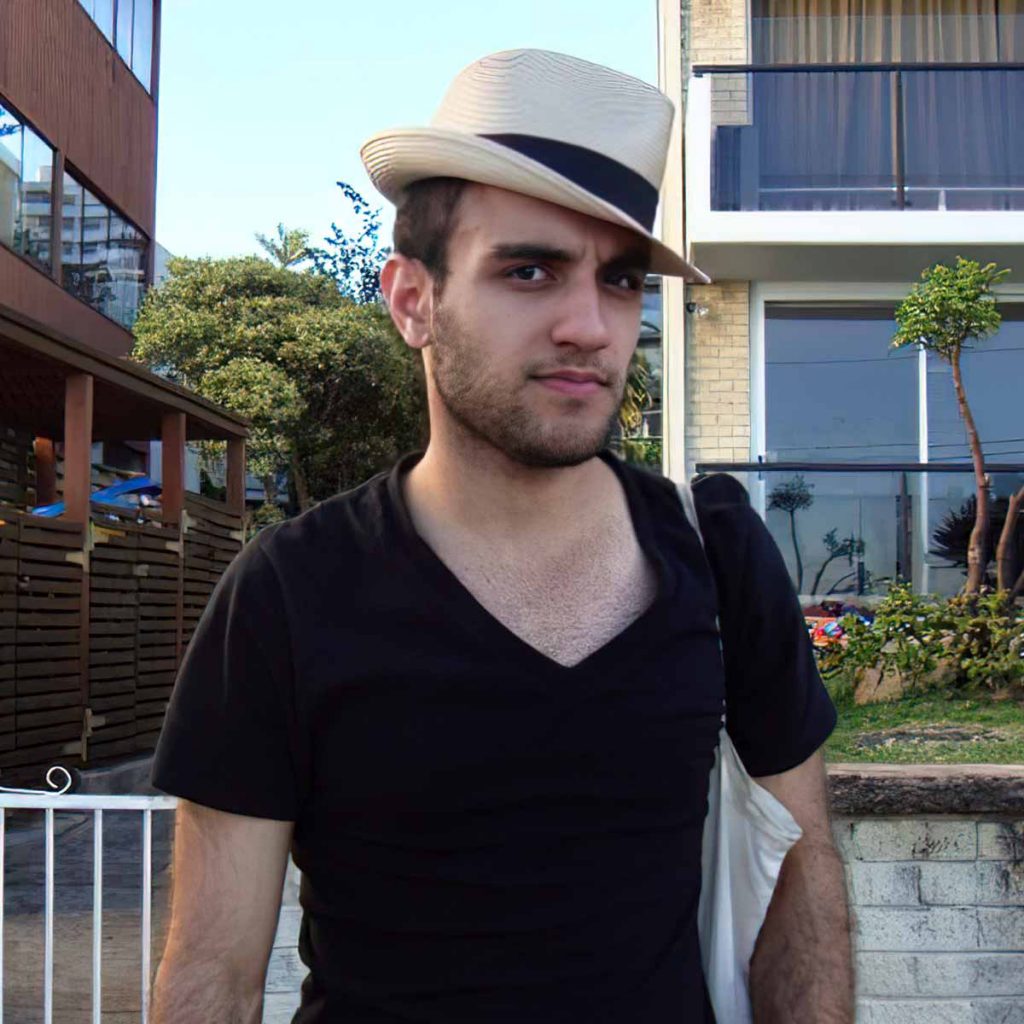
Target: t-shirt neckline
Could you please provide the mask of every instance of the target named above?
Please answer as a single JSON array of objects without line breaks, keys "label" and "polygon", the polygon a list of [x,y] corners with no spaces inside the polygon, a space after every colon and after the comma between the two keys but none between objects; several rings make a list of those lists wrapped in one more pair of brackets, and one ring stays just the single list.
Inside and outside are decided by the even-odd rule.
[{"label": "t-shirt neckline", "polygon": [[402,479],[424,455],[422,451],[409,453],[398,461],[387,476],[386,486],[398,541],[402,546],[412,567],[450,608],[452,617],[473,642],[498,644],[512,657],[524,660],[533,668],[566,678],[577,676],[586,677],[596,666],[614,659],[648,633],[656,633],[664,628],[664,615],[677,582],[674,570],[657,545],[648,503],[628,469],[614,453],[606,449],[597,455],[615,474],[625,493],[633,529],[642,550],[655,572],[657,581],[657,595],[645,611],[601,646],[573,665],[562,664],[531,645],[507,626],[480,602],[417,531],[405,499]]}]

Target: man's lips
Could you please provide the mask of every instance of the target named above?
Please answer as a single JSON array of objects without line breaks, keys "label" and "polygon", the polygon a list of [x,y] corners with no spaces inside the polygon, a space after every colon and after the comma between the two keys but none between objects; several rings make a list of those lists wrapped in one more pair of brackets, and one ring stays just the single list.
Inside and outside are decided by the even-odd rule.
[{"label": "man's lips", "polygon": [[579,371],[566,369],[547,374],[538,375],[534,377],[543,385],[564,394],[579,396],[595,393],[606,386],[606,382],[599,374],[588,371]]}]

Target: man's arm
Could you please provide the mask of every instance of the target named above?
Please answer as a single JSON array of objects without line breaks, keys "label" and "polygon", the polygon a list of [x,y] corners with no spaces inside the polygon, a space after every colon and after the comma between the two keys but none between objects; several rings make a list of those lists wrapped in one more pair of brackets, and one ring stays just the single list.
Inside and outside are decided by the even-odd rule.
[{"label": "man's arm", "polygon": [[157,1024],[260,1024],[266,969],[275,934],[293,823],[229,814],[182,800],[176,814],[173,871],[173,890],[170,929],[154,988],[151,1019]]},{"label": "man's arm", "polygon": [[829,821],[826,774],[820,751],[790,771],[755,780],[786,806],[804,832],[787,856],[751,961],[750,984],[755,1024],[852,1024],[854,1019],[852,953],[843,866],[833,843]]}]

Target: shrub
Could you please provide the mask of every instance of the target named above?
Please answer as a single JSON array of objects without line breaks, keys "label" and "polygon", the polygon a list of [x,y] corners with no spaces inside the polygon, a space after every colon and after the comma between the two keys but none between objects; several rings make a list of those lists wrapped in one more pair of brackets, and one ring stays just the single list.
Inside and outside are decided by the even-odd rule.
[{"label": "shrub", "polygon": [[915,594],[907,583],[894,584],[876,611],[874,621],[868,625],[852,615],[842,620],[848,643],[830,648],[823,657],[822,669],[850,680],[869,668],[899,674],[910,687],[986,688],[993,690],[1024,687],[1024,613],[1007,605],[1004,594],[986,593],[941,599]]}]

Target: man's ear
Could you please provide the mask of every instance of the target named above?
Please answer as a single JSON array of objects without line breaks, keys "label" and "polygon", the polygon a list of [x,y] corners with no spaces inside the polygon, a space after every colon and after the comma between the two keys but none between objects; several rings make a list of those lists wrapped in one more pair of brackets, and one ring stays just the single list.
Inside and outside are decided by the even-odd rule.
[{"label": "man's ear", "polygon": [[422,349],[429,344],[433,299],[433,279],[424,264],[419,260],[407,257],[399,253],[391,253],[380,273],[380,289],[396,327],[407,344],[413,349]]}]

